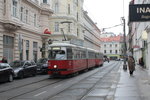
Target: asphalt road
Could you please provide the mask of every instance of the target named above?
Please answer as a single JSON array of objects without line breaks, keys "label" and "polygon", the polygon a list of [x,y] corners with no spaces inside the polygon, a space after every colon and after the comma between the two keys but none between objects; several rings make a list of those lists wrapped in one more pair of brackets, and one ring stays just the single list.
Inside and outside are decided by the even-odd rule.
[{"label": "asphalt road", "polygon": [[[68,78],[57,78],[53,79],[48,77],[50,76],[46,75],[38,75],[34,77],[29,77],[27,78],[14,80],[14,82],[0,84],[0,100],[88,100],[86,99],[90,96],[88,95],[93,95],[101,92],[98,91],[100,90],[94,90],[95,88],[95,86],[102,87],[102,86],[107,87],[105,86],[110,87],[107,89],[100,89],[103,90],[102,94],[108,92],[110,93],[109,89],[115,84],[117,84],[114,81],[114,73],[116,74],[118,73],[116,73],[119,68],[120,62],[111,61],[110,63],[105,62],[103,66],[101,67],[95,68],[84,73],[82,73],[74,77]],[[119,77],[115,78],[118,79],[118,78]]]}]

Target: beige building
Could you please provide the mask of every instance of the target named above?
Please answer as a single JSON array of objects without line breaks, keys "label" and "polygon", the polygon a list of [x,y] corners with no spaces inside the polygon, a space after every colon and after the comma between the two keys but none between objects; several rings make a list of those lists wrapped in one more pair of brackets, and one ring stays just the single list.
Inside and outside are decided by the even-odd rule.
[{"label": "beige building", "polygon": [[54,12],[50,19],[50,29],[52,32],[52,34],[50,38],[53,41],[68,41],[74,44],[91,48],[95,49],[100,50],[100,31],[96,25],[89,17],[85,11],[83,11],[83,6],[84,0],[51,0],[52,6],[51,6]]},{"label": "beige building", "polygon": [[[49,30],[49,22],[48,24],[49,17],[52,13],[52,10],[50,9],[50,5],[48,1],[46,0],[42,0],[42,2],[40,2],[37,0],[0,0],[0,46],[0,60],[3,56],[7,57],[8,61],[9,62],[20,59],[25,60],[35,60],[35,61],[42,56],[42,55],[41,51],[43,51],[43,56],[44,54],[44,49],[42,50],[40,51],[43,45],[41,45],[47,41],[49,36],[50,36],[49,32],[45,31],[46,30],[50,31]],[[43,34],[46,33],[48,34]]]},{"label": "beige building", "polygon": [[52,32],[51,39],[54,41],[73,41],[73,39],[79,39],[79,41],[81,44],[84,38],[83,37],[83,33],[81,33],[82,29],[81,31],[81,22],[82,14],[83,0],[51,0],[52,2],[52,9],[54,10],[54,14],[51,16],[50,21],[50,27],[51,25],[50,29]]},{"label": "beige building", "polygon": [[87,12],[85,10],[83,13],[83,17],[82,21],[83,19],[83,24],[82,29],[85,29],[83,30],[84,34],[84,45],[85,47],[94,49],[98,51],[101,51],[102,53],[101,48],[101,43],[100,38],[101,32],[99,28],[97,27],[96,23],[94,23],[90,17],[89,17]]}]

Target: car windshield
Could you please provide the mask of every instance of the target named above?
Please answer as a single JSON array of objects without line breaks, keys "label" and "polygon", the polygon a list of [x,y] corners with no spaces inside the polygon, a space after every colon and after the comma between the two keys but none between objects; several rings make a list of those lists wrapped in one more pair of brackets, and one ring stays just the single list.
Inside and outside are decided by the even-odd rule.
[{"label": "car windshield", "polygon": [[11,62],[10,65],[11,67],[16,68],[22,66],[23,66],[24,62],[25,61],[13,61],[15,62]]},{"label": "car windshield", "polygon": [[46,63],[47,61],[47,59],[42,58],[38,60],[37,63]]}]

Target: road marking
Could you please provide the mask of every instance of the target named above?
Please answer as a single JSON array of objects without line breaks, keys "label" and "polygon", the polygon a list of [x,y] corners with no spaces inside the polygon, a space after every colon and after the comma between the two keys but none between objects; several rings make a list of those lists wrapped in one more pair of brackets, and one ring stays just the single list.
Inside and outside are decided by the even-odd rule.
[{"label": "road marking", "polygon": [[35,95],[33,96],[38,96],[43,94],[47,92],[48,91],[44,91]]},{"label": "road marking", "polygon": [[58,85],[53,88],[56,88],[62,85],[62,84]]}]

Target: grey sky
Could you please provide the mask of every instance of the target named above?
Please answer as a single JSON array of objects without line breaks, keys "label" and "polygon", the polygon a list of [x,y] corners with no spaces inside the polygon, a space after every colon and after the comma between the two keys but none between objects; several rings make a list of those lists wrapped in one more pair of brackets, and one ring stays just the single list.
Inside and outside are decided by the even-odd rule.
[{"label": "grey sky", "polygon": [[[97,25],[100,29],[114,26],[120,24],[121,24],[121,17],[125,16],[126,22],[127,24],[128,18],[128,5],[131,0],[84,0],[84,11],[85,9],[88,13],[88,14],[93,21],[97,23]],[[121,26],[120,26],[113,28],[104,30],[107,32],[114,32],[116,34],[123,33],[123,27]],[[126,33],[127,35],[127,30]],[[127,29],[127,26],[126,27]]]}]

